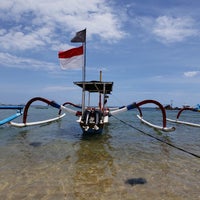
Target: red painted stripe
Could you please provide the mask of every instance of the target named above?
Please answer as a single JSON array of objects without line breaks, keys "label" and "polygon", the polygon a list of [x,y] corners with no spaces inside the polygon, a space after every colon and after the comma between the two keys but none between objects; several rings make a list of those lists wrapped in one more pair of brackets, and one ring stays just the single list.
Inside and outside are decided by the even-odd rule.
[{"label": "red painted stripe", "polygon": [[83,53],[83,46],[80,46],[80,47],[69,49],[71,50],[63,51],[59,52],[58,55],[59,58],[70,58],[76,56],[82,55]]}]

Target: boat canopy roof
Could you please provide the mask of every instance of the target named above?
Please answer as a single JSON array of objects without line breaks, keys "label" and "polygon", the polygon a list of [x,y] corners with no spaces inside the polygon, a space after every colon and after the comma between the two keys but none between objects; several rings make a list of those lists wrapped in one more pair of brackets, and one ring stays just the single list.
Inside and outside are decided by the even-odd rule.
[{"label": "boat canopy roof", "polygon": [[82,88],[85,86],[85,91],[92,92],[96,92],[106,94],[110,94],[112,91],[113,82],[109,82],[97,81],[82,81],[78,82],[74,82],[74,84]]}]

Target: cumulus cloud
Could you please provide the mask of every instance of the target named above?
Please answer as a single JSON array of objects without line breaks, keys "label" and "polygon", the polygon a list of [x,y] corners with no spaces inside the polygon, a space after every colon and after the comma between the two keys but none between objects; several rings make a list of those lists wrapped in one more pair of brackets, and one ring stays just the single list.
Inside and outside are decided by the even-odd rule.
[{"label": "cumulus cloud", "polygon": [[80,29],[87,28],[87,39],[91,38],[95,35],[97,35],[104,40],[110,42],[114,42],[121,39],[125,36],[125,32],[121,28],[122,24],[114,10],[108,5],[107,1],[101,0],[94,0],[87,4],[86,5],[85,0],[56,0],[58,1],[46,0],[35,1],[29,0],[7,0],[0,3],[0,22],[3,28],[0,28],[0,47],[6,50],[16,49],[20,50],[33,49],[36,47],[42,47],[49,44],[50,48],[54,48],[55,44],[59,46],[61,42],[61,37],[66,38],[67,34],[70,36]]},{"label": "cumulus cloud", "polygon": [[35,48],[39,46],[44,46],[45,44],[44,40],[42,40],[40,36],[37,34],[37,30],[36,32],[26,33],[21,32],[23,31],[15,30],[11,30],[13,29],[6,31],[5,34],[0,34],[0,43],[2,48],[6,50],[14,49],[23,50]]},{"label": "cumulus cloud", "polygon": [[30,65],[31,66],[30,69],[39,70],[39,69],[48,70],[53,70],[57,68],[58,67],[54,64],[49,62],[41,61],[29,58],[20,57],[7,53],[1,53],[0,51],[0,57],[1,63],[3,66],[19,68],[24,69],[28,69]]},{"label": "cumulus cloud", "polygon": [[155,17],[149,16],[136,16],[133,24],[139,26],[140,30],[144,30],[145,38],[150,38],[150,37],[159,41],[159,42],[165,43],[170,43],[181,42],[188,38],[193,37],[199,37],[200,33],[197,22],[191,17],[185,16],[179,17],[175,17],[164,15],[162,16]]},{"label": "cumulus cloud", "polygon": [[155,21],[155,23],[152,30],[153,34],[154,34],[163,40],[167,42],[178,42],[182,41],[186,38],[194,36],[197,36],[199,32],[195,27],[195,22],[192,18],[188,17],[180,17],[174,18],[176,17],[163,16],[159,16]]}]

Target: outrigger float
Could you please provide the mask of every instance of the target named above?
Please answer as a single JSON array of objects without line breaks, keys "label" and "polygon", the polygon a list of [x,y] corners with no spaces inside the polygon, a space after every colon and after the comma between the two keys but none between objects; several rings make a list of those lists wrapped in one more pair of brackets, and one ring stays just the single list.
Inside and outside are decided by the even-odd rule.
[{"label": "outrigger float", "polygon": [[193,108],[194,107],[184,107],[181,109],[179,111],[177,115],[175,120],[173,119],[167,118],[167,121],[174,123],[186,125],[196,127],[200,127],[200,124],[190,122],[179,120],[179,118],[181,114],[183,111],[187,111],[200,112],[200,107],[198,104],[197,107]]},{"label": "outrigger float", "polygon": [[[84,52],[86,51],[86,28],[84,30],[77,32],[75,37],[70,42],[82,42],[82,46],[77,48],[72,49],[64,52],[59,52],[59,57],[61,65],[71,63],[65,60],[69,58],[72,60],[78,56],[84,54],[84,61],[82,73],[82,81],[73,82],[74,84],[82,89],[82,102],[81,106],[76,105],[70,102],[66,102],[62,105],[44,98],[40,97],[35,97],[28,101],[24,108],[23,117],[23,122],[21,123],[10,121],[10,125],[18,127],[22,127],[35,125],[39,125],[47,123],[58,120],[64,117],[65,113],[66,112],[70,113],[78,117],[77,122],[79,123],[83,133],[100,133],[103,131],[104,125],[109,122],[109,117],[113,116],[126,111],[137,108],[139,112],[138,118],[145,124],[155,129],[168,132],[176,129],[173,127],[167,127],[166,118],[166,112],[163,106],[158,102],[154,100],[145,100],[137,103],[135,102],[129,105],[120,107],[115,109],[111,109],[106,106],[107,101],[112,91],[113,86],[113,82],[102,81],[102,72],[100,72],[100,81],[85,81],[85,56]],[[27,122],[28,111],[31,104],[36,101],[41,101],[55,108],[59,109],[58,116],[55,118],[47,120],[32,122]],[[141,107],[146,104],[154,104],[159,107],[162,113],[162,125],[156,125],[144,120]],[[98,105],[94,106],[90,106],[90,94],[96,93],[99,97]],[[87,105],[85,105],[86,93],[87,91],[88,95],[88,101]],[[64,114],[61,114],[62,111]]]}]

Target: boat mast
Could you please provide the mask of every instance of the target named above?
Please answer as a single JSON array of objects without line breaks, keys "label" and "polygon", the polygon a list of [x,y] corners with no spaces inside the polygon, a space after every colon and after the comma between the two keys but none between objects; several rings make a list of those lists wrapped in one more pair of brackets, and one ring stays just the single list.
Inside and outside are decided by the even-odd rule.
[{"label": "boat mast", "polygon": [[[101,97],[101,93],[99,93],[99,107],[100,111],[102,108]],[[100,71],[100,83],[102,80],[102,71]]]}]

